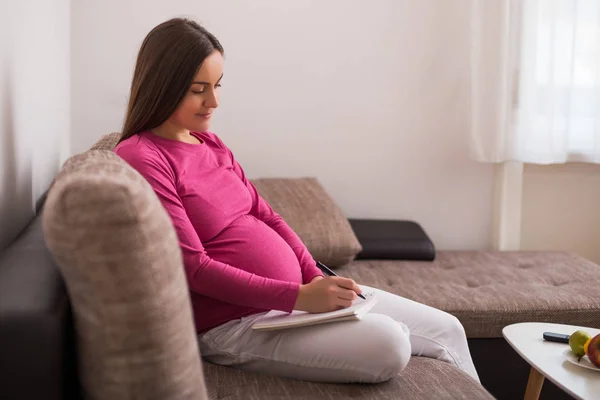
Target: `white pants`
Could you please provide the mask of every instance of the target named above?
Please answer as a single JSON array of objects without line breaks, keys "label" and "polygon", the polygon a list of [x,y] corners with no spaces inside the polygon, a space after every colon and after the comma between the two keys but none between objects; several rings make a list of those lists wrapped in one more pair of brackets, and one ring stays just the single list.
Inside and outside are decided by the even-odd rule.
[{"label": "white pants", "polygon": [[457,318],[445,312],[384,291],[360,285],[362,290],[375,292],[378,301],[371,311],[360,320],[339,322],[273,331],[255,331],[251,329],[252,324],[266,313],[261,313],[228,322],[201,335],[199,339],[201,354],[206,361],[218,364],[232,366],[239,369],[296,379],[320,382],[377,382],[384,381],[398,374],[407,364],[411,355],[430,357],[450,363],[463,370],[479,382],[478,376],[470,355],[464,330]]}]

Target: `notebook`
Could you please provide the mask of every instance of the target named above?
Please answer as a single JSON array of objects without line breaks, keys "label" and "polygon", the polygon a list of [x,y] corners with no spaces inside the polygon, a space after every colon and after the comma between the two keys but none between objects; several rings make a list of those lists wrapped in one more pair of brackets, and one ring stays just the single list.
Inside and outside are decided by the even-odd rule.
[{"label": "notebook", "polygon": [[253,324],[252,329],[257,330],[272,330],[283,329],[334,322],[352,320],[358,320],[372,309],[372,307],[376,304],[377,300],[373,292],[362,292],[366,299],[357,298],[350,307],[343,309],[325,313],[310,313],[299,311],[295,311],[288,313],[276,310],[272,310]]}]

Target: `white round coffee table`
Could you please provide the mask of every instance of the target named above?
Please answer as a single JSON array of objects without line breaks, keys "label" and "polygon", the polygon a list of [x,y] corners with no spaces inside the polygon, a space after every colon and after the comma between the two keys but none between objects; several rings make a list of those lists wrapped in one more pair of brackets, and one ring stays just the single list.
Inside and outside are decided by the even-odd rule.
[{"label": "white round coffee table", "polygon": [[550,332],[566,334],[570,335],[577,330],[582,329],[594,336],[600,333],[599,329],[558,324],[529,322],[525,323],[519,323],[507,326],[503,330],[503,336],[519,355],[532,366],[524,398],[525,400],[538,399],[545,377],[550,380],[559,387],[577,399],[588,400],[600,399],[600,371],[587,369],[573,364],[565,359],[563,352],[569,348],[569,344],[545,341],[543,337],[543,332]]}]

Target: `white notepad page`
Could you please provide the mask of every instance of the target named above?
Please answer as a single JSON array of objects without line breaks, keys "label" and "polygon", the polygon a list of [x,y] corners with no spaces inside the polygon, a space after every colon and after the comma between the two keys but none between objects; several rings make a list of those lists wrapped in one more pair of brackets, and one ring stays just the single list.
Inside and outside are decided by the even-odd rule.
[{"label": "white notepad page", "polygon": [[362,292],[366,299],[357,298],[350,307],[343,309],[325,313],[309,313],[301,311],[295,311],[288,313],[276,310],[272,310],[253,324],[252,329],[257,330],[269,330],[290,328],[324,323],[358,319],[371,310],[377,301],[376,297],[373,292]]}]

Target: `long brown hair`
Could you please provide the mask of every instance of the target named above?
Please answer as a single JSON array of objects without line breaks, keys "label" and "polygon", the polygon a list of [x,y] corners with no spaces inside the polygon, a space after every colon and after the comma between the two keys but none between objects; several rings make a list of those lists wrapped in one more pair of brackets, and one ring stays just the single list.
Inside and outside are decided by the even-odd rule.
[{"label": "long brown hair", "polygon": [[175,110],[189,89],[194,77],[205,58],[217,50],[223,54],[223,49],[216,37],[195,22],[187,19],[175,18],[162,23],[151,30],[145,38],[139,51],[132,82],[130,96],[121,136],[120,142],[137,133],[154,128],[164,123]]}]

